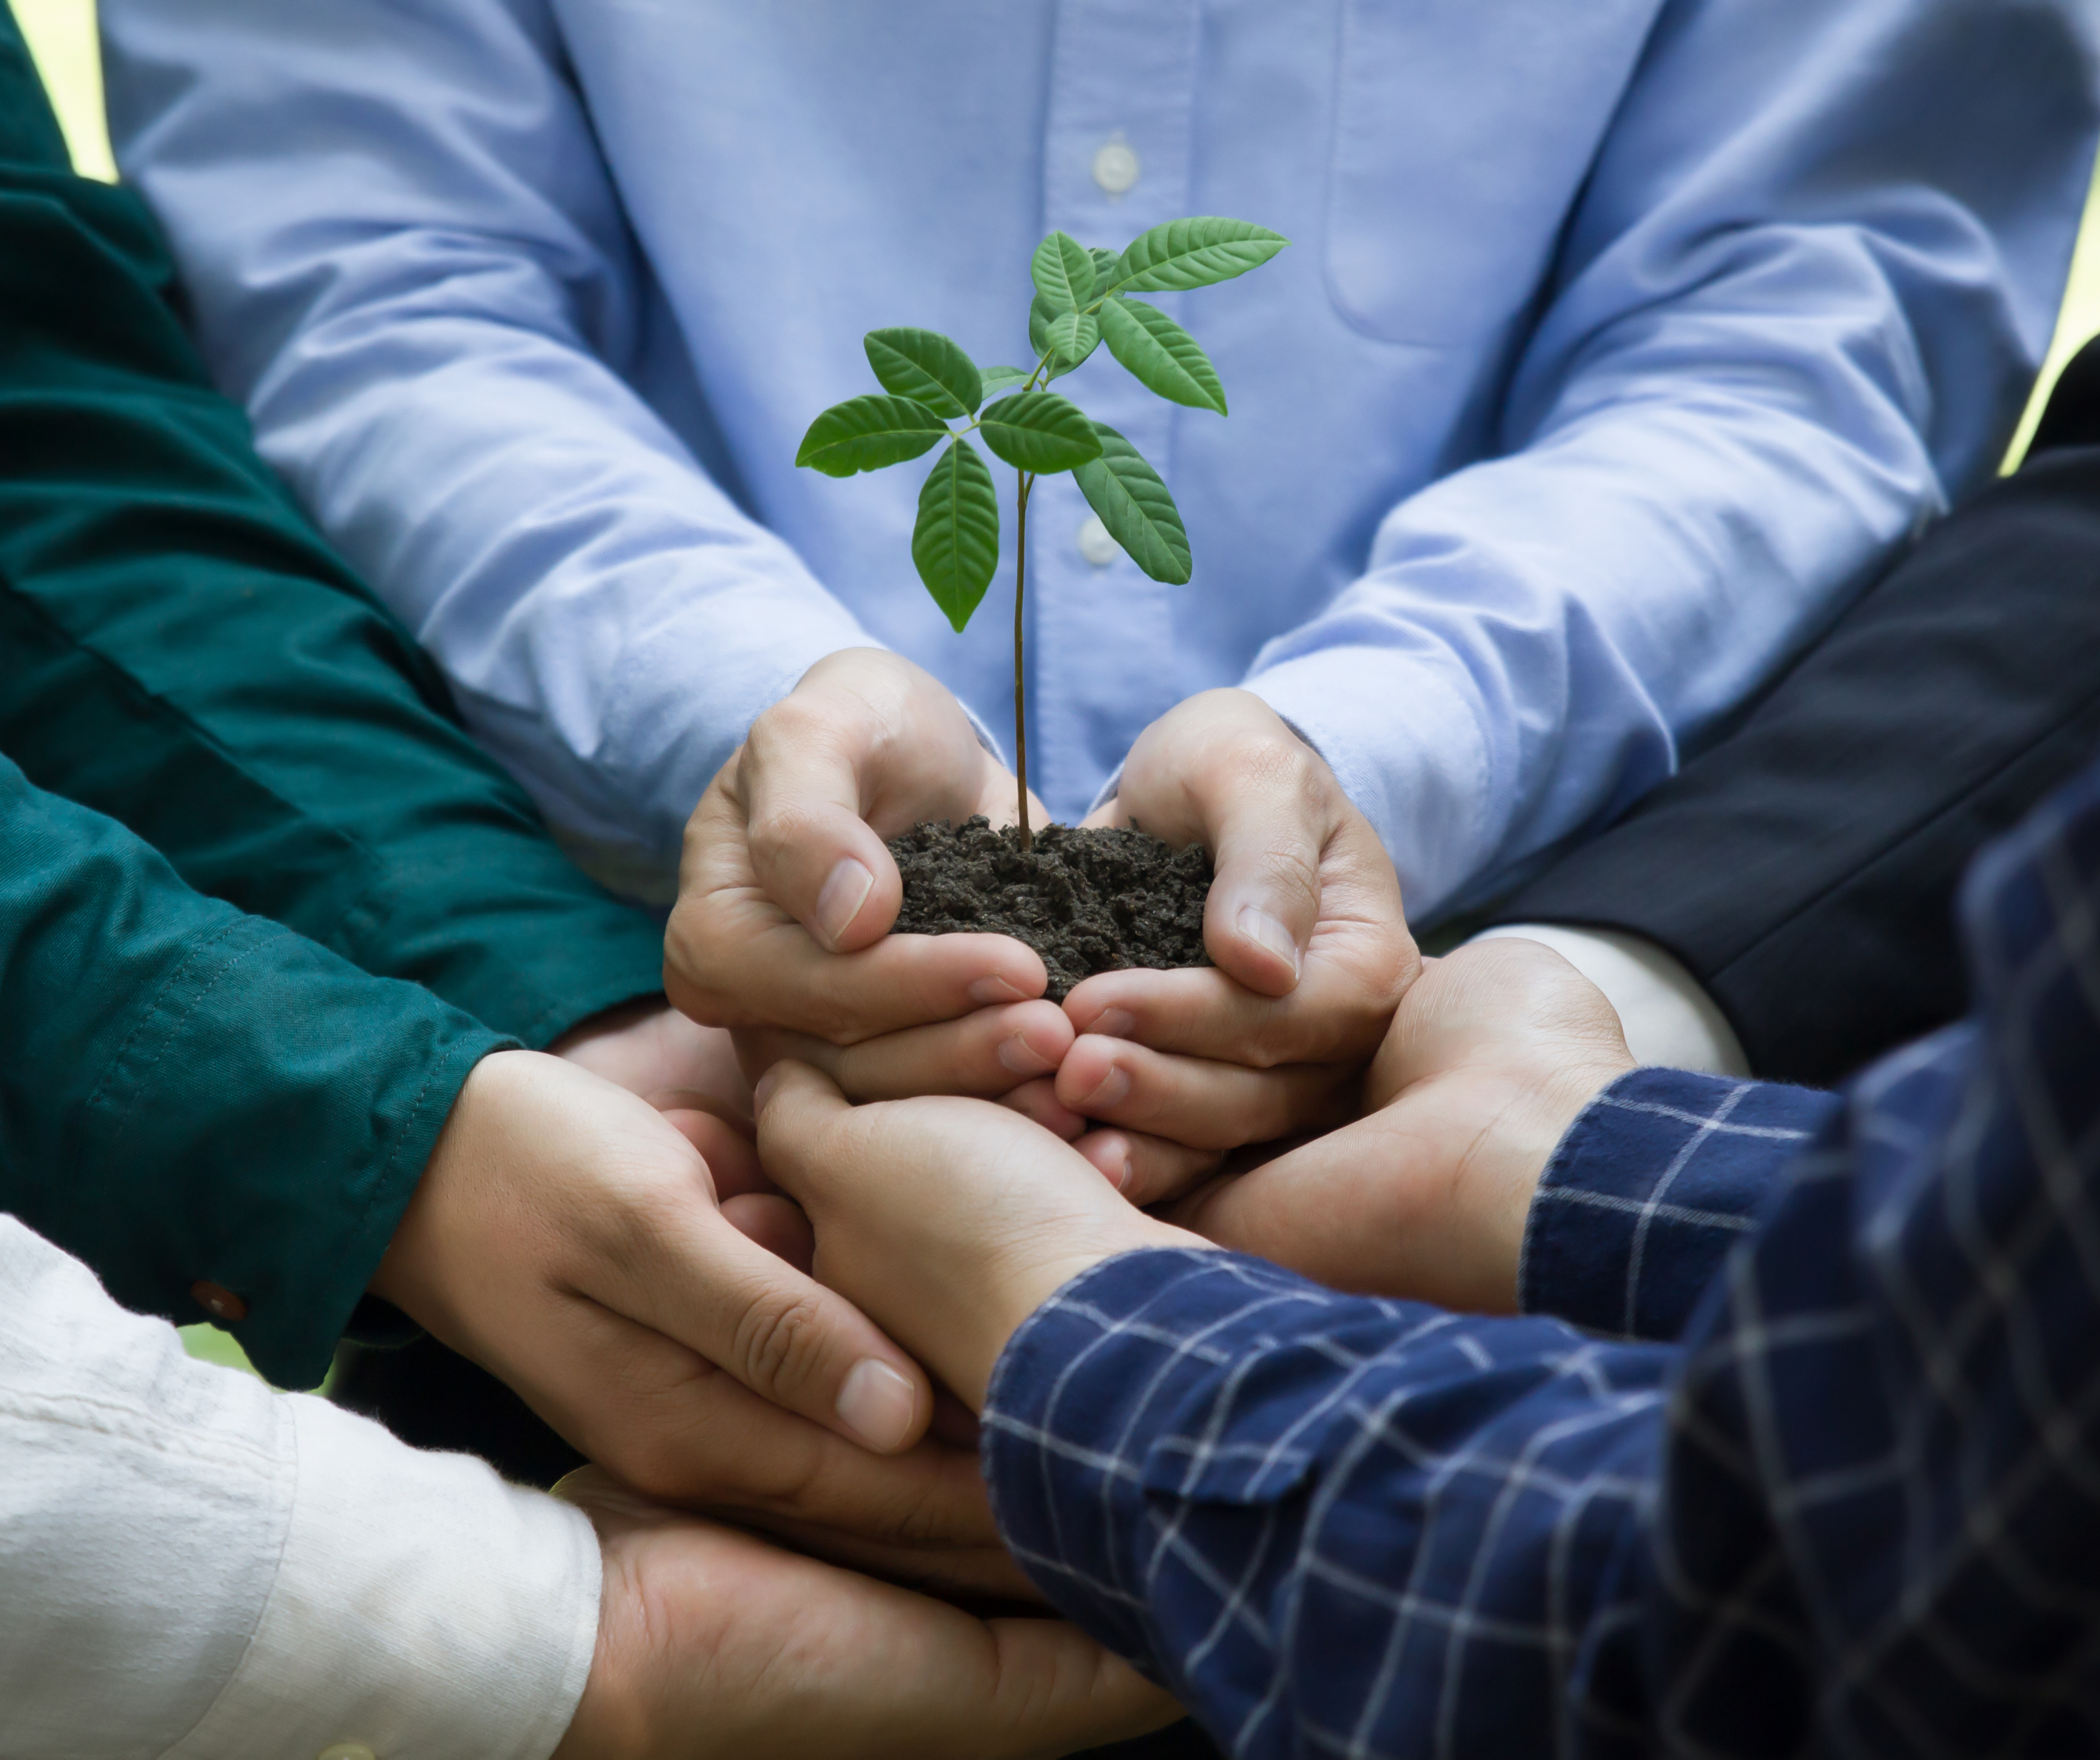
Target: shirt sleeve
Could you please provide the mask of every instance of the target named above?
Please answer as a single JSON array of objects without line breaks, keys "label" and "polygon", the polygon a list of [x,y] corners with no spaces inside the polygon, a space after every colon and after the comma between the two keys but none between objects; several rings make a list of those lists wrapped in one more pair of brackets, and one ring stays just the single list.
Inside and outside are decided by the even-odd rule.
[{"label": "shirt sleeve", "polygon": [[1994,472],[2054,328],[2096,139],[2092,28],[2070,9],[1880,0],[1846,6],[1678,0],[1665,7],[1564,235],[1551,287],[1498,400],[1495,455],[1441,477],[1392,508],[1372,539],[1367,569],[1319,614],[1264,647],[1245,682],[1315,745],[1387,842],[1416,919],[1485,901],[1563,838],[1610,819],[1658,782],[1780,662],[1814,636],[1904,540]]},{"label": "shirt sleeve", "polygon": [[[195,120],[180,105],[126,138],[126,160],[155,162],[155,204],[165,213],[223,200],[214,171],[254,156],[280,161],[293,115],[301,151],[359,165],[317,217],[300,178],[241,178],[254,224],[239,230],[285,253],[266,269],[244,258],[236,240],[202,241],[186,271],[201,286],[238,289],[237,322],[211,329],[214,370],[254,420],[264,453],[444,669],[468,725],[606,872],[675,873],[680,834],[706,785],[757,716],[827,653],[877,644],[783,542],[753,520],[624,378],[663,324],[547,11],[537,0],[466,0],[441,12],[399,0],[328,13],[289,13],[267,0],[227,0],[208,9],[127,14],[113,95],[157,107],[163,80],[193,56],[216,61],[214,40],[277,47],[271,98],[249,92],[230,134],[211,121],[210,143],[177,136]],[[521,519],[514,484],[562,485]]]},{"label": "shirt sleeve", "polygon": [[161,851],[191,887],[289,926],[374,974],[415,980],[498,1030],[542,1046],[589,1016],[660,986],[661,934],[648,917],[607,896],[556,848],[525,795],[457,725],[442,676],[320,539],[254,451],[240,411],[213,390],[178,315],[167,253],[136,194],[74,177],[13,24],[0,12],[0,452],[15,463],[0,476],[0,747],[40,786],[116,817]]},{"label": "shirt sleeve", "polygon": [[200,1283],[218,1285],[245,1302],[248,1317],[231,1327],[258,1368],[282,1386],[316,1384],[425,1168],[460,1089],[479,1058],[510,1043],[414,984],[372,977],[289,931],[190,891],[157,854],[111,820],[35,790],[0,759],[0,1206],[90,1263],[126,1306],[188,1322],[211,1318],[192,1291]]},{"label": "shirt sleeve", "polygon": [[119,1309],[83,1266],[11,1217],[0,1215],[0,1602],[8,1611],[0,1658],[0,1747],[14,1760],[68,1760],[82,1753],[165,1755],[168,1760],[283,1760],[355,1741],[391,1760],[544,1760],[559,1740],[588,1678],[595,1639],[602,1568],[588,1520],[550,1498],[506,1485],[482,1462],[410,1450],[374,1424],[313,1398],[273,1393],[250,1376],[190,1361],[170,1327]]},{"label": "shirt sleeve", "polygon": [[1791,1163],[1844,1109],[1836,1093],[1673,1070],[1644,1068],[1627,1072],[1590,1103],[1568,1130],[1546,1168],[1529,1213],[1519,1274],[1519,1305],[1524,1312],[1551,1314],[1595,1331],[1664,1341],[1678,1337],[1729,1250],[1749,1234]]}]

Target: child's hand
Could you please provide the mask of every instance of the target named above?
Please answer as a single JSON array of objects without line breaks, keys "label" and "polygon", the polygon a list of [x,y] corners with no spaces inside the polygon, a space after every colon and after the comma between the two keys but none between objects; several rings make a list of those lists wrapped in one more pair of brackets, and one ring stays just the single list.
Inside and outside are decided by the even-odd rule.
[{"label": "child's hand", "polygon": [[1536,943],[1514,938],[1481,941],[1428,964],[1403,1001],[1366,1084],[1365,1117],[1196,1195],[1170,1213],[1223,1245],[1265,1256],[1327,1285],[1357,1292],[1402,1296],[1476,1312],[1506,1312],[1515,1306],[1519,1261],[1529,1209],[1544,1168],[1562,1137],[1592,1097],[1634,1065],[1610,1001],[1561,956]]},{"label": "child's hand", "polygon": [[[1178,845],[1198,841],[1213,851],[1216,873],[1205,913],[1205,942],[1213,967],[1169,971],[1131,970],[1097,975],[1073,988],[1063,1006],[1079,1036],[1054,1079],[1057,1102],[1101,1126],[1078,1145],[1136,1203],[1167,1198],[1216,1167],[1223,1151],[1338,1124],[1354,1112],[1361,1077],[1420,966],[1391,860],[1325,762],[1252,693],[1227,689],[1191,697],[1148,728],[1130,752],[1115,802],[1088,822],[1136,825]],[[1061,1133],[1078,1123],[1035,1113]]]},{"label": "child's hand", "polygon": [[993,1366],[1012,1331],[1064,1283],[1104,1258],[1146,1246],[1203,1246],[1202,1240],[1135,1210],[1070,1146],[1011,1110],[979,1101],[933,1098],[851,1107],[830,1078],[805,1064],[778,1064],[758,1085],[759,1155],[770,1177],[802,1203],[815,1230],[815,1275],[882,1325],[974,1410],[981,1409]]}]

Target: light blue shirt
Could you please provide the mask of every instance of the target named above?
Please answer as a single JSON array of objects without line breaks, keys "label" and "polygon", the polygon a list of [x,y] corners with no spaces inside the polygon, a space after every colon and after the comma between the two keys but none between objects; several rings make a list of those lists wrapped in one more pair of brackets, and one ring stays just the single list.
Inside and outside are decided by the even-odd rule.
[{"label": "light blue shirt", "polygon": [[1009,564],[968,635],[956,637],[915,580],[908,551],[920,469],[834,482],[792,463],[810,418],[871,384],[859,338],[886,323],[942,329],[986,363],[1024,360],[1030,250],[1050,227],[1111,247],[1171,217],[1220,213],[1272,226],[1295,244],[1258,273],[1162,303],[1207,345],[1232,402],[1229,420],[1160,403],[1102,353],[1065,385],[1161,467],[1189,524],[1197,569],[1179,588],[1082,551],[1085,506],[1069,476],[1043,480],[1030,510],[1033,780],[1060,816],[1082,813],[1144,725],[1193,691],[1244,681],[1313,741],[1388,842],[1418,919],[1493,883],[1645,791],[1832,616],[1908,535],[1992,470],[2051,329],[2095,147],[2093,15],[2080,0],[103,0],[120,159],[171,227],[213,367],[251,409],[265,454],[450,673],[465,717],[567,833],[664,881],[685,817],[756,715],[826,652],[874,641],[929,667],[994,730],[1010,720]]}]

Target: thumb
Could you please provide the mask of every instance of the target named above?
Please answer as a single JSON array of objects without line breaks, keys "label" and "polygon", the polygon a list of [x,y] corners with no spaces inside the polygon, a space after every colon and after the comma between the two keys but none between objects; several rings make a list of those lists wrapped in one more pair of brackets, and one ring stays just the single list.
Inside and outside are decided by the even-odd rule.
[{"label": "thumb", "polygon": [[1296,988],[1319,911],[1321,865],[1327,825],[1294,764],[1251,767],[1233,777],[1230,786],[1206,791],[1207,837],[1214,855],[1214,878],[1205,908],[1204,946],[1213,962],[1235,980],[1260,994],[1281,997]]},{"label": "thumb", "polygon": [[737,773],[752,872],[773,901],[796,918],[822,947],[832,952],[858,951],[880,939],[894,920],[902,899],[902,879],[885,844],[862,816],[862,764],[872,761],[880,737],[861,717],[840,711],[826,699],[789,697],[770,709],[754,726],[740,758]]},{"label": "thumb", "polygon": [[754,1088],[753,1105],[761,1163],[769,1178],[807,1209],[814,1200],[820,1200],[823,1174],[828,1160],[825,1141],[832,1129],[855,1111],[836,1081],[810,1064],[790,1059],[772,1064]]}]

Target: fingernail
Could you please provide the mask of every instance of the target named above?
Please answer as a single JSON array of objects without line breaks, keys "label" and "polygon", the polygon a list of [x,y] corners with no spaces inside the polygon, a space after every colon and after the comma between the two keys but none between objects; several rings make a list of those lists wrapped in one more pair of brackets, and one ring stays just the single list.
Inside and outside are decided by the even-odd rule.
[{"label": "fingernail", "polygon": [[909,1379],[886,1362],[869,1357],[857,1363],[846,1379],[836,1406],[839,1418],[871,1449],[887,1454],[901,1447],[910,1431],[915,1410],[915,1390]]},{"label": "fingernail", "polygon": [[1026,1077],[1044,1075],[1057,1067],[1056,1063],[1034,1047],[1021,1032],[1016,1032],[999,1044],[997,1052],[998,1060],[1010,1072]]},{"label": "fingernail", "polygon": [[828,947],[834,949],[873,887],[875,876],[863,863],[848,856],[837,862],[820,892],[815,912],[818,932]]},{"label": "fingernail", "polygon": [[1301,954],[1295,940],[1284,924],[1270,914],[1251,904],[1242,906],[1237,922],[1237,931],[1246,939],[1277,954],[1289,963],[1295,979],[1302,975]]},{"label": "fingernail", "polygon": [[1137,1019],[1132,1012],[1121,1008],[1110,1008],[1101,1014],[1083,1030],[1088,1032],[1118,1039],[1128,1039],[1132,1036]]},{"label": "fingernail", "polygon": [[966,996],[973,1003],[982,1006],[1029,1000],[1019,988],[1002,977],[989,976],[975,980],[968,987]]},{"label": "fingernail", "polygon": [[1131,1087],[1130,1076],[1118,1066],[1113,1064],[1098,1085],[1082,1100],[1080,1110],[1091,1111],[1096,1107],[1105,1108],[1117,1105],[1127,1096]]},{"label": "fingernail", "polygon": [[1127,1143],[1116,1140],[1111,1166],[1101,1169],[1118,1193],[1125,1191],[1129,1186],[1134,1171],[1132,1157]]}]

